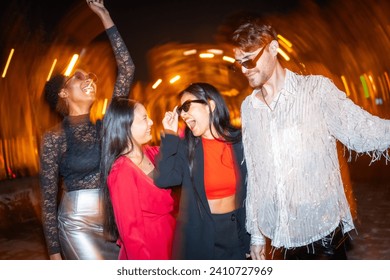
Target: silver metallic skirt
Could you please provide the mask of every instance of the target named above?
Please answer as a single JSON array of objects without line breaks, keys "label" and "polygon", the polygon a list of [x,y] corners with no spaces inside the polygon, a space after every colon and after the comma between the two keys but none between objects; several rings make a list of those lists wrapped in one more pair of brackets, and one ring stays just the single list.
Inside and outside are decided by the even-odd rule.
[{"label": "silver metallic skirt", "polygon": [[90,260],[112,259],[113,260],[118,259],[119,248],[115,243],[106,241],[103,236],[103,207],[101,189],[87,189],[77,191],[65,192],[61,201],[58,215],[59,235],[62,257],[66,259],[75,260],[81,259]]}]

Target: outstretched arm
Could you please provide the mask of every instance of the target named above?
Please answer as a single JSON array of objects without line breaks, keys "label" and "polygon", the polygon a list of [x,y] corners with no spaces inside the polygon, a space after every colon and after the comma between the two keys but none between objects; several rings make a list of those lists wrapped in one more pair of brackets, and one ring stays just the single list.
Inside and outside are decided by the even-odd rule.
[{"label": "outstretched arm", "polygon": [[128,50],[111,17],[108,11],[104,5],[103,0],[86,0],[86,1],[93,12],[97,14],[101,20],[105,28],[111,44],[115,57],[118,69],[117,72],[117,76],[113,93],[113,97],[127,97],[129,94],[130,88],[134,78],[135,66]]}]

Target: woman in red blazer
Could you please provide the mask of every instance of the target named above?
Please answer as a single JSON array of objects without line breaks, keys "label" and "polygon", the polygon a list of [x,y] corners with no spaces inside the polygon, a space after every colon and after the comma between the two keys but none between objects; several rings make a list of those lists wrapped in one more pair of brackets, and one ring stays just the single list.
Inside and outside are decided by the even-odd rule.
[{"label": "woman in red blazer", "polygon": [[145,107],[136,101],[123,98],[113,99],[103,121],[102,156],[102,176],[101,181],[104,187],[106,206],[106,219],[105,230],[106,236],[117,238],[117,242],[120,247],[119,259],[158,260],[171,259],[172,242],[175,225],[175,220],[173,216],[174,201],[171,195],[171,190],[157,188],[152,181],[155,171],[155,157],[160,148],[146,144],[152,139],[151,132],[152,120],[148,117]]}]

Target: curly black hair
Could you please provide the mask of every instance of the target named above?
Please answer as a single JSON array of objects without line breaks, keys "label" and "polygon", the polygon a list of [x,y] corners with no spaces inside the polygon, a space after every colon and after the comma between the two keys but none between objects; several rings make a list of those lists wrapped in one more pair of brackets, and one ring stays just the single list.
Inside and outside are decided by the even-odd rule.
[{"label": "curly black hair", "polygon": [[59,95],[58,94],[64,86],[65,84],[66,78],[64,75],[60,74],[55,74],[57,75],[52,76],[49,81],[46,82],[44,89],[44,98],[45,100],[49,105],[52,110],[61,113],[62,115],[66,115],[66,112],[61,104]]}]

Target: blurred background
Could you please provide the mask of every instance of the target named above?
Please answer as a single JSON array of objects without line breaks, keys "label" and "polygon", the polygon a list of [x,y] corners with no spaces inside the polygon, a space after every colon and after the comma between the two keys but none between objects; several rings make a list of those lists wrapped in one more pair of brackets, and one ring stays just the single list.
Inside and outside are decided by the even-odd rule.
[{"label": "blurred background", "polygon": [[[328,77],[356,103],[371,113],[384,118],[390,118],[390,54],[390,0],[300,0],[294,1],[232,0],[187,0],[153,1],[113,1],[105,0],[105,4],[125,41],[136,66],[135,80],[129,96],[144,103],[154,123],[152,144],[158,144],[163,114],[178,104],[177,94],[191,82],[208,82],[216,86],[224,95],[230,109],[234,124],[240,127],[240,116],[239,111],[241,102],[251,91],[245,78],[241,74],[231,70],[233,54],[227,42],[227,37],[240,16],[257,14],[273,24],[278,33],[280,61],[288,68],[301,74],[320,74]],[[97,98],[92,110],[92,120],[101,119],[110,100],[115,79],[116,67],[112,51],[100,20],[92,13],[83,0],[56,1],[40,0],[4,0],[0,5],[0,137],[0,229],[7,231],[16,223],[40,218],[38,181],[40,142],[43,132],[60,121],[43,101],[42,90],[47,79],[55,73],[64,73],[74,54],[78,57],[75,67],[95,73],[99,78]],[[389,180],[387,162],[382,159],[370,165],[370,157],[361,155],[358,160],[340,145],[340,158],[346,190],[354,215],[358,221],[358,202],[356,191],[352,186],[356,184],[381,184],[379,198],[384,200],[383,207],[389,207],[389,184],[381,185]],[[380,218],[385,236],[390,234],[389,215]],[[385,258],[390,258],[390,254],[385,252]],[[368,187],[361,188],[367,192]]]}]

